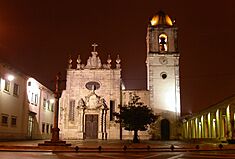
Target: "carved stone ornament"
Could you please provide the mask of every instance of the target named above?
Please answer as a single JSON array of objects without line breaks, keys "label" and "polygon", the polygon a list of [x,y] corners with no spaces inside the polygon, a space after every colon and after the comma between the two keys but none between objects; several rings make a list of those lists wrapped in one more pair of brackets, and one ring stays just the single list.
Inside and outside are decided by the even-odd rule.
[{"label": "carved stone ornament", "polygon": [[119,69],[120,69],[121,65],[121,63],[120,65],[121,60],[119,56],[120,55],[117,55],[116,64],[116,68]]},{"label": "carved stone ornament", "polygon": [[87,109],[98,109],[102,106],[102,102],[100,98],[100,96],[99,96],[94,92],[96,91],[92,91],[89,95],[85,97],[86,99],[85,104],[86,102]]},{"label": "carved stone ornament", "polygon": [[102,109],[107,110],[108,110],[108,108],[106,102],[104,98],[103,99],[102,97],[101,102]]},{"label": "carved stone ornament", "polygon": [[68,61],[68,69],[72,69],[72,59],[70,54]]},{"label": "carved stone ornament", "polygon": [[81,60],[80,55],[78,55],[77,62],[77,69],[83,69],[84,68],[84,64],[81,64]]},{"label": "carved stone ornament", "polygon": [[85,102],[82,98],[78,101],[78,105],[77,109],[80,108],[86,108],[86,106]]}]

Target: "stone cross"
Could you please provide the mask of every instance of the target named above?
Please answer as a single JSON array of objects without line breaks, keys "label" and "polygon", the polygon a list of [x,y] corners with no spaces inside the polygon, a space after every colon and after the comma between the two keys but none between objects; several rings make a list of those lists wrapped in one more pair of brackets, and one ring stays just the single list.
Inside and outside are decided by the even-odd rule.
[{"label": "stone cross", "polygon": [[93,52],[96,52],[96,47],[99,46],[95,43],[91,45],[93,46],[91,47],[94,47],[93,50],[94,48]]}]

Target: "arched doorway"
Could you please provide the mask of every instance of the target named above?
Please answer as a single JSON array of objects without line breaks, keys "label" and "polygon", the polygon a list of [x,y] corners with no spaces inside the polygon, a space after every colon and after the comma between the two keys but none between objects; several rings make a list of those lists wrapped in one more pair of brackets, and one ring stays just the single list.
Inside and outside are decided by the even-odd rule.
[{"label": "arched doorway", "polygon": [[161,121],[161,139],[164,140],[169,140],[170,134],[170,124],[169,120],[165,119],[164,119],[162,120]]}]

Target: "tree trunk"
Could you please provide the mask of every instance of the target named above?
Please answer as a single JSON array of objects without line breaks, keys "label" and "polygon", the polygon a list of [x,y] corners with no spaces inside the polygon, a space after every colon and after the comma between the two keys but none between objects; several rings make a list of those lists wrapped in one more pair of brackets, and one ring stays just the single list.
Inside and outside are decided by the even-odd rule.
[{"label": "tree trunk", "polygon": [[133,143],[139,143],[138,134],[138,130],[134,130],[134,132]]}]

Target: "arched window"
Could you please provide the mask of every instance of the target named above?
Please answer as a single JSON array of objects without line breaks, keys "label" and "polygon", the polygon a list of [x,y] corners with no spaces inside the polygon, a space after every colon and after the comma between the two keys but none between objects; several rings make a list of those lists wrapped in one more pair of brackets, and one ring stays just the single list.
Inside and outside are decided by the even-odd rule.
[{"label": "arched window", "polygon": [[168,47],[167,49],[167,42],[168,38],[167,40],[167,35],[163,33],[164,34],[160,34],[159,37],[159,50],[160,52],[164,52],[167,51]]}]

